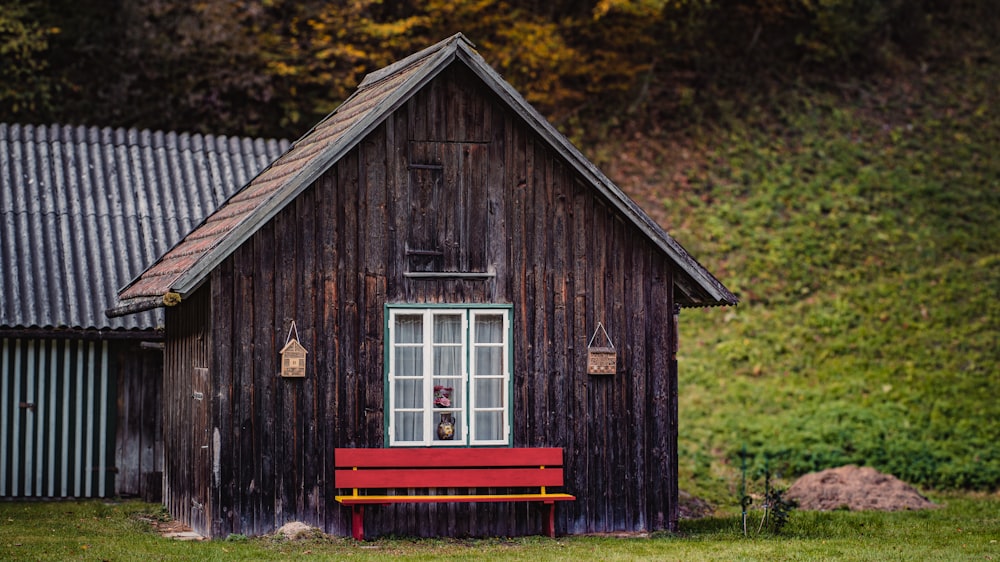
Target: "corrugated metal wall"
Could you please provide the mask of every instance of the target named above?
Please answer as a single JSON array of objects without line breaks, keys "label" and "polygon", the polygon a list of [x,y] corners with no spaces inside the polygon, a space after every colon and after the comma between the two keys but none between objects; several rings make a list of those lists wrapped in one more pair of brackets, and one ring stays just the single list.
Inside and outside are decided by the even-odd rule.
[{"label": "corrugated metal wall", "polygon": [[0,342],[0,497],[102,497],[114,495],[115,412],[117,383],[109,364],[108,341],[25,339],[3,338]]}]

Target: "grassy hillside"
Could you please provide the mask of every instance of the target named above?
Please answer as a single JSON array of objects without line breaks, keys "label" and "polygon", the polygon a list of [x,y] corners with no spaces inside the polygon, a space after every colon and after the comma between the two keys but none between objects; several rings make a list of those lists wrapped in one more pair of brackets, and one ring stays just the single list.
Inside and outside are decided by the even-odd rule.
[{"label": "grassy hillside", "polygon": [[791,85],[758,100],[741,100],[717,119],[668,134],[645,136],[603,150],[621,155],[608,163],[612,173],[669,231],[743,299],[736,309],[685,310],[681,318],[681,488],[721,504],[734,502],[739,480],[739,452],[744,443],[753,456],[752,471],[768,466],[786,478],[846,463],[867,464],[926,488],[1000,488],[1000,111],[1000,52],[986,24],[980,30],[942,29],[940,40],[921,62],[901,63],[892,75],[824,87]]}]

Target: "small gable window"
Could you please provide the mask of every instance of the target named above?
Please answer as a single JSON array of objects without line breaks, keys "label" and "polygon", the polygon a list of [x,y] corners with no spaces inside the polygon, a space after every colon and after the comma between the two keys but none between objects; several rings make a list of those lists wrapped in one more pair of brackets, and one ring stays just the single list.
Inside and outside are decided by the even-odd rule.
[{"label": "small gable window", "polygon": [[388,313],[386,397],[388,401],[388,433],[390,446],[464,446],[509,444],[511,411],[510,406],[511,384],[510,307],[479,306],[475,307],[451,306],[424,308],[389,306]]}]

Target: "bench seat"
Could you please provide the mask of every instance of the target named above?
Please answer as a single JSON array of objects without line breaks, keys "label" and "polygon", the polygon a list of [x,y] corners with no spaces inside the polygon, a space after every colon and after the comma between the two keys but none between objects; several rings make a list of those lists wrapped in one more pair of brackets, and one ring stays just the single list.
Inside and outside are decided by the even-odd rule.
[{"label": "bench seat", "polygon": [[[576,500],[575,495],[547,492],[547,486],[563,486],[562,448],[408,449],[335,449],[335,487],[342,489],[352,489],[352,494],[335,496],[336,501],[352,508],[352,534],[356,540],[364,540],[363,516],[365,505],[388,505],[396,503],[431,503],[534,502],[544,506],[543,533],[554,538],[554,502]],[[459,488],[537,488],[539,492],[470,494],[447,492]],[[414,489],[430,489],[441,493],[425,494],[406,493]],[[397,491],[402,493],[362,494],[360,490]]]}]

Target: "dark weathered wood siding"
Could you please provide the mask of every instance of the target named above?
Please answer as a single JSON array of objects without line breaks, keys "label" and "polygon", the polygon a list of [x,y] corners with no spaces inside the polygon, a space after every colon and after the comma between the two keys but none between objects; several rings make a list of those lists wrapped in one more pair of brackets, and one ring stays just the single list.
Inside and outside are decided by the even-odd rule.
[{"label": "dark weathered wood siding", "polygon": [[[449,69],[418,93],[217,268],[206,285],[168,317],[168,338],[189,349],[190,359],[168,358],[168,403],[181,410],[169,413],[168,438],[185,456],[182,439],[190,422],[181,369],[195,366],[196,349],[206,350],[193,321],[212,322],[211,421],[219,463],[211,481],[210,526],[195,524],[195,529],[215,535],[267,533],[288,521],[299,520],[337,534],[350,533],[349,511],[333,502],[332,457],[334,447],[384,447],[383,397],[383,306],[387,303],[508,303],[513,305],[514,445],[565,447],[566,490],[579,498],[557,509],[557,532],[667,529],[676,518],[676,372],[673,365],[672,272],[668,261],[640,231],[622,219],[527,127],[495,101],[469,72]],[[375,507],[366,511],[368,534],[455,535],[503,535],[537,533],[540,526],[536,509],[526,505],[460,505]],[[605,324],[619,351],[619,374],[600,378],[585,374],[586,345],[598,322]],[[279,378],[279,353],[292,320],[309,355],[305,379]],[[483,271],[495,274],[485,279],[415,279],[404,276],[407,271]],[[170,492],[171,514],[185,514],[186,500]],[[167,457],[168,472],[197,480]]]}]

